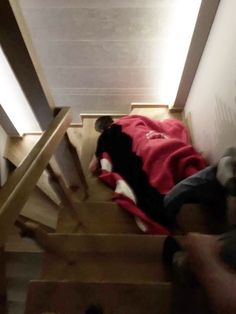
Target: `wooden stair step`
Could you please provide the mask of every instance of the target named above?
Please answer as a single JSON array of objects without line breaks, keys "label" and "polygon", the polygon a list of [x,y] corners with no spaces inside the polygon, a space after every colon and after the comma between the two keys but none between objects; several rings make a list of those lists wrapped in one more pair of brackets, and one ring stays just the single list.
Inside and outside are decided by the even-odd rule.
[{"label": "wooden stair step", "polygon": [[101,305],[104,314],[112,313],[117,314],[167,314],[171,313],[171,284],[167,283],[151,283],[147,284],[143,283],[132,284],[128,283],[124,284],[118,283],[105,283],[95,282],[85,283],[62,281],[57,282],[53,281],[32,281],[29,289],[25,314],[39,314],[48,312],[53,313],[84,314],[87,308],[92,304],[97,304]]},{"label": "wooden stair step", "polygon": [[42,267],[43,258],[43,254],[42,252],[34,253],[19,252],[9,253],[8,251],[7,256],[7,260],[6,273],[8,278],[17,278],[28,279],[32,279],[39,278]]},{"label": "wooden stair step", "polygon": [[20,213],[21,216],[25,218],[39,223],[51,229],[56,229],[59,210],[60,210],[60,207],[56,205],[53,201],[43,194],[41,190],[37,187],[35,187],[35,188],[29,197],[23,208]]},{"label": "wooden stair step", "polygon": [[[23,138],[13,137],[8,140],[4,154],[4,157],[17,167],[18,167],[30,152],[35,145],[38,141],[40,139],[41,135],[24,135],[24,137]],[[55,192],[53,188],[51,186],[49,178],[49,175],[46,170],[42,173],[42,174],[37,184],[37,185],[43,192],[47,197],[51,199],[52,202],[59,206],[61,202],[58,196]]]},{"label": "wooden stair step", "polygon": [[42,252],[19,252],[19,250],[12,252],[7,252],[6,257],[6,268],[7,284],[8,314],[20,314],[24,313],[26,298],[29,286],[29,281],[38,278],[41,272],[43,256]]},{"label": "wooden stair step", "polygon": [[[112,201],[113,195],[114,195],[114,191],[97,177],[91,174],[86,177],[86,181],[88,186],[88,198],[85,200],[88,202],[99,202]],[[70,193],[74,202],[80,203],[82,198],[81,199],[80,191]]]},{"label": "wooden stair step", "polygon": [[226,231],[226,223],[224,217],[222,217],[222,214],[216,212],[214,208],[212,208],[198,204],[184,204],[181,209],[177,217],[177,223],[180,229],[183,233],[194,232],[204,233],[206,234],[210,233],[217,234],[222,233]]},{"label": "wooden stair step", "polygon": [[32,239],[27,237],[21,237],[20,234],[19,228],[18,228],[15,226],[13,226],[9,235],[7,241],[5,245],[5,252],[10,253],[8,254],[15,253],[38,253],[42,252],[42,248]]},{"label": "wooden stair step", "polygon": [[61,209],[59,215],[58,219],[57,232],[60,233],[74,233],[72,232],[81,233],[135,233],[137,234],[141,232],[136,223],[132,215],[127,212],[119,207],[118,205],[113,202],[80,202],[82,203],[75,204],[76,212],[78,218],[78,222],[72,216],[70,211],[66,208]]},{"label": "wooden stair step", "polygon": [[171,119],[177,119],[182,121],[182,111],[174,112],[170,110],[169,109],[167,105],[162,105],[142,104],[138,104],[132,103],[131,105],[132,111],[131,109],[130,115],[141,115],[154,119],[158,120]]},{"label": "wooden stair step", "polygon": [[162,250],[165,237],[161,236],[133,235],[93,235],[71,234],[49,234],[50,246],[55,248],[54,252],[60,252],[60,254],[46,253],[43,265],[42,275],[41,279],[50,280],[77,280],[81,282],[102,281],[128,283],[166,281],[170,281],[171,277],[162,260]]}]

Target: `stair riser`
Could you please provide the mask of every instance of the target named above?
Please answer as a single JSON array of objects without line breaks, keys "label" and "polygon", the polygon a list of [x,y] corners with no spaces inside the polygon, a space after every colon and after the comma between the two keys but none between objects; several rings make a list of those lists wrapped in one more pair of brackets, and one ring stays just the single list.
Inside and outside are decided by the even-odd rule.
[{"label": "stair riser", "polygon": [[33,282],[30,288],[28,298],[28,302],[25,314],[40,314],[45,312],[77,314],[84,314],[87,308],[92,304],[100,304],[103,310],[103,314],[148,314],[146,313],[155,314],[171,314],[171,296],[172,290],[170,285],[161,283],[146,285],[141,284],[137,285],[130,284],[90,283],[86,284],[66,282],[51,283],[43,282]]}]

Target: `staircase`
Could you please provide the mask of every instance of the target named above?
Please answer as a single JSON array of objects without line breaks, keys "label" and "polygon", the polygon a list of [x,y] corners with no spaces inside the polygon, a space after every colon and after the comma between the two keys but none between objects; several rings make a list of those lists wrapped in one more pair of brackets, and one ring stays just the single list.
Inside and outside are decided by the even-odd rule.
[{"label": "staircase", "polygon": [[147,313],[170,313],[171,307],[171,290],[170,277],[160,258],[164,237],[141,236],[128,234],[128,235],[93,234],[89,235],[71,234],[53,234],[50,239],[57,245],[63,245],[69,260],[66,261],[50,254],[45,254],[44,265],[40,280],[31,281],[26,309],[26,313],[41,313],[45,312],[66,313],[85,313],[89,306],[96,304],[102,305],[103,313]]},{"label": "staircase", "polygon": [[[75,135],[79,135],[81,144],[73,143],[78,153],[88,184],[89,196],[84,202],[77,192],[70,195],[73,206],[73,215],[70,208],[66,205],[55,203],[55,197],[48,187],[45,193],[45,185],[40,185],[47,197],[47,201],[51,201],[54,196],[54,203],[57,207],[57,219],[50,217],[54,224],[46,227],[55,228],[55,232],[46,235],[47,246],[55,248],[44,253],[41,272],[36,279],[30,281],[25,311],[26,314],[52,313],[69,314],[101,313],[128,314],[165,314],[172,313],[185,314],[196,313],[191,304],[174,310],[172,305],[176,303],[172,275],[163,263],[161,257],[163,244],[165,237],[142,234],[131,216],[111,201],[112,191],[97,179],[88,173],[87,168],[95,149],[97,134],[92,128],[96,117],[90,116],[83,120],[83,129],[69,129],[68,134],[71,141],[76,141]],[[187,210],[182,222],[182,230],[187,231],[192,230],[205,232],[209,230],[203,214],[199,214],[199,207],[191,205],[196,214],[194,218],[190,217]],[[161,119],[172,117],[181,119],[181,113],[171,113],[166,106],[158,108],[152,106],[144,108],[134,103],[131,114],[140,114]],[[102,312],[89,312],[89,308],[94,305],[100,307]],[[28,218],[43,224],[43,219],[39,220],[28,213]],[[39,258],[36,263],[41,264],[42,250],[37,253]],[[27,287],[25,278],[20,278],[23,286]],[[12,314],[20,313],[13,310]],[[200,313],[205,313],[203,308]],[[33,274],[38,275],[36,270]],[[13,255],[10,260],[14,260]]]}]

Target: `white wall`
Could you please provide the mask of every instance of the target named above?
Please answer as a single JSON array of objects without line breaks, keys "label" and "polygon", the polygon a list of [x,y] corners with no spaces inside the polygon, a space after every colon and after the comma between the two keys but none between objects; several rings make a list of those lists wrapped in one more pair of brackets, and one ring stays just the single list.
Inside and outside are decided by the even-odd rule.
[{"label": "white wall", "polygon": [[11,4],[17,2],[22,10],[24,27],[22,28],[29,50],[33,56],[33,61],[37,57],[44,75],[55,101],[56,106],[71,106],[73,110],[73,116],[74,122],[79,122],[79,113],[130,113],[130,102],[149,102],[169,104],[173,104],[176,94],[192,35],[200,3],[198,0],[86,0],[49,0],[10,0]]},{"label": "white wall", "polygon": [[3,109],[15,127],[19,134],[36,131],[40,131],[41,129],[24,94],[14,73],[0,45],[0,84],[1,88],[0,93],[0,103]]},{"label": "white wall", "polygon": [[4,158],[3,157],[5,147],[7,139],[7,135],[1,126],[0,127],[0,186],[2,186],[5,182],[7,178],[7,171],[6,162]]},{"label": "white wall", "polygon": [[185,114],[191,113],[193,133],[193,141],[196,148],[203,153],[210,162],[215,162],[227,146],[236,145],[236,21],[235,17],[236,7],[236,0],[221,0],[207,43],[187,101],[185,109]]}]

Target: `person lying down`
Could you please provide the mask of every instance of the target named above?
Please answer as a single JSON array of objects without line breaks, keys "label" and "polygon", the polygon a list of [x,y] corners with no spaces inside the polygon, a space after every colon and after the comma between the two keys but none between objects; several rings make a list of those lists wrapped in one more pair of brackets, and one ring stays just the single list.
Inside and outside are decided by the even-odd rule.
[{"label": "person lying down", "polygon": [[176,222],[176,218],[183,204],[190,203],[197,203],[215,208],[216,211],[225,211],[227,203],[231,202],[233,207],[234,202],[233,198],[234,182],[229,180],[233,175],[234,168],[233,163],[236,153],[236,148],[229,148],[221,158],[218,165],[208,166],[202,156],[189,144],[187,131],[184,125],[179,120],[171,119],[160,121],[137,115],[124,117],[114,122],[110,116],[103,116],[96,120],[95,129],[101,133],[98,139],[96,152],[89,166],[90,171],[99,174],[99,178],[114,189],[114,200],[119,205],[134,215],[138,224],[145,233],[169,234],[171,229]]}]

